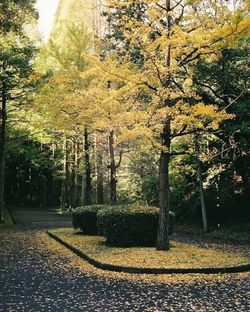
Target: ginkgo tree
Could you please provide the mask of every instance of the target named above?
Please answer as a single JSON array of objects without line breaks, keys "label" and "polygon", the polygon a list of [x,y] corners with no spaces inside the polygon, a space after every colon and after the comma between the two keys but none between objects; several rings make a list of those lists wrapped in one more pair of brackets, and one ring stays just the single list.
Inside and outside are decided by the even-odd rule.
[{"label": "ginkgo tree", "polygon": [[[193,88],[193,74],[195,65],[200,59],[213,60],[220,58],[220,54],[223,49],[233,44],[237,38],[249,30],[249,18],[247,14],[250,2],[242,1],[187,0],[141,1],[134,0],[128,1],[112,0],[108,2],[111,27],[109,37],[112,37],[112,15],[119,11],[119,20],[113,20],[115,27],[120,26],[120,37],[114,35],[112,40],[116,41],[115,48],[108,57],[107,66],[100,64],[104,71],[124,79],[128,90],[121,101],[126,103],[127,110],[123,115],[128,120],[122,131],[124,138],[148,139],[160,152],[159,170],[160,178],[160,188],[159,199],[160,211],[157,242],[157,250],[168,250],[170,246],[168,233],[169,215],[169,167],[170,157],[174,154],[171,149],[173,140],[185,135],[217,129],[222,121],[234,117],[212,104],[204,104]],[[131,58],[128,51],[139,51],[139,57]],[[134,8],[139,8],[143,3],[143,10],[136,14],[131,14]]]},{"label": "ginkgo tree", "polygon": [[[89,62],[86,56],[90,48],[90,37],[85,29],[84,24],[73,23],[69,26],[66,22],[63,35],[58,36],[55,30],[47,46],[42,49],[38,65],[41,68],[51,71],[51,76],[47,83],[37,95],[35,102],[35,109],[43,118],[43,128],[52,132],[60,133],[60,137],[64,137],[61,143],[64,152],[63,169],[64,180],[62,182],[62,205],[70,206],[68,197],[70,184],[68,180],[70,145],[78,146],[83,136],[88,137],[86,125],[88,118],[88,113],[81,120],[82,111],[86,111],[87,106],[85,102],[79,101],[80,95],[80,91],[87,87],[88,81],[81,78],[81,74],[89,68]],[[91,189],[90,172],[86,177],[87,182],[86,185],[87,189]],[[91,201],[90,194],[87,201]],[[77,158],[74,163],[78,163]]]},{"label": "ginkgo tree", "polygon": [[[99,67],[96,66],[97,58],[94,54],[94,43],[86,29],[84,24],[76,23],[71,25],[65,24],[64,34],[60,40],[58,38],[55,33],[51,38],[49,43],[42,53],[40,61],[40,66],[51,69],[52,74],[48,82],[37,96],[35,102],[36,109],[43,118],[43,122],[44,128],[63,133],[68,137],[76,134],[79,138],[84,136],[84,156],[85,178],[85,204],[91,204],[92,183],[91,174],[90,147],[89,142],[93,133],[98,133],[98,136],[103,136],[108,133],[106,137],[107,141],[111,142],[114,131],[109,125],[111,124],[117,109],[117,102],[114,98],[115,89],[108,88],[108,75],[100,75]],[[111,183],[115,185],[111,189],[111,193],[116,194],[114,166],[114,155],[110,161]],[[109,143],[111,151],[113,148],[113,143]],[[114,204],[116,200],[115,195],[110,197],[114,199]]]}]

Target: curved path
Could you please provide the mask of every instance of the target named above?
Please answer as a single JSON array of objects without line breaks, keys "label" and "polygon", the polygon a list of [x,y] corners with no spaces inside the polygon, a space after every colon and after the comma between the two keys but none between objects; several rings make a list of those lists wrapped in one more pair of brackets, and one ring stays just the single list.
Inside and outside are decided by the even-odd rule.
[{"label": "curved path", "polygon": [[[227,279],[210,282],[199,280],[189,283],[178,282],[174,283],[156,284],[129,280],[111,279],[83,271],[73,264],[78,261],[76,255],[72,262],[68,261],[71,256],[67,251],[57,252],[54,245],[44,233],[44,229],[52,225],[49,213],[37,211],[38,214],[42,215],[40,227],[38,221],[34,221],[34,210],[30,219],[28,211],[19,211],[19,223],[25,223],[25,227],[18,227],[13,230],[0,231],[0,311],[48,312],[91,311],[95,312],[150,311],[174,311],[178,312],[191,311],[218,311],[233,312],[238,311],[242,312],[250,310],[249,292],[250,288],[249,275],[228,276]],[[61,225],[69,221],[53,216],[54,225]],[[28,227],[29,220],[33,227]],[[13,210],[13,215],[17,214]]]}]

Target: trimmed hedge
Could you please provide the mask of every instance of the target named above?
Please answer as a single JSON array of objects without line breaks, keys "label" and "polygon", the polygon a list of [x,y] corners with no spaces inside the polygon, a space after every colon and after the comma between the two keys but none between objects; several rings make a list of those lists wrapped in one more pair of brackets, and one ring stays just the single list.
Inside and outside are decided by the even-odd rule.
[{"label": "trimmed hedge", "polygon": [[87,206],[79,207],[73,210],[72,215],[72,223],[74,228],[79,228],[82,232],[83,234],[88,235],[97,235],[97,212],[102,209],[106,207],[107,206],[101,205],[90,205],[92,206]]},{"label": "trimmed hedge", "polygon": [[[158,224],[159,208],[155,207],[147,206],[129,205],[131,206],[119,206],[102,209],[97,214],[97,225],[99,234],[105,236],[107,240],[107,244],[114,246],[128,247],[131,246],[155,246],[156,242]],[[170,212],[170,219],[169,234],[172,234],[174,226],[174,213]]]}]

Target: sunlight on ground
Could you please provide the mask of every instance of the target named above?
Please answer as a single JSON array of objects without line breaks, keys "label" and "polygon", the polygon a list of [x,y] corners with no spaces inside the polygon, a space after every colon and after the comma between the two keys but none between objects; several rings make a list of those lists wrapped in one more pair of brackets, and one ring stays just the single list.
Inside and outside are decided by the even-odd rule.
[{"label": "sunlight on ground", "polygon": [[106,246],[104,238],[99,236],[85,236],[78,234],[72,229],[68,228],[69,229],[56,229],[51,231],[67,242],[76,247],[91,257],[98,261],[115,265],[140,267],[141,268],[193,268],[216,267],[224,267],[250,263],[248,258],[230,253],[216,251],[210,248],[203,248],[188,244],[173,242],[170,251],[156,251],[155,248],[136,247],[130,248],[112,248]]}]

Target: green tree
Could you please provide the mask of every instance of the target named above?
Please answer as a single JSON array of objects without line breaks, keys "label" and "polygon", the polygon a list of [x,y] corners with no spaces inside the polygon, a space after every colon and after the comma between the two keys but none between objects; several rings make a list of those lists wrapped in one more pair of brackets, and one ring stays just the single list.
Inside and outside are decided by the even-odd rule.
[{"label": "green tree", "polygon": [[1,18],[0,29],[0,81],[1,103],[0,126],[0,220],[3,221],[4,197],[4,178],[5,174],[4,167],[6,136],[8,110],[12,109],[9,107],[23,102],[29,91],[34,89],[34,83],[35,77],[31,77],[33,72],[31,61],[33,58],[36,50],[34,45],[28,37],[23,28],[26,21],[32,22],[37,15],[33,7],[34,1],[3,1],[0,6],[0,14]]},{"label": "green tree", "polygon": [[[200,61],[197,65],[194,79],[198,92],[202,97],[205,102],[216,103],[222,109],[226,109],[235,115],[234,119],[224,122],[220,130],[214,132],[207,142],[210,157],[205,158],[205,163],[210,162],[210,166],[207,179],[209,182],[207,186],[211,191],[219,187],[219,191],[220,195],[217,202],[211,203],[211,206],[220,205],[220,215],[231,216],[236,212],[233,206],[246,207],[249,197],[250,182],[249,179],[250,172],[249,151],[250,121],[248,105],[249,107],[249,36],[244,36],[232,47],[222,51],[222,57],[216,62],[212,62]],[[218,222],[223,221],[220,216]],[[213,217],[218,218],[219,213]],[[243,209],[240,210],[245,215]]]}]

